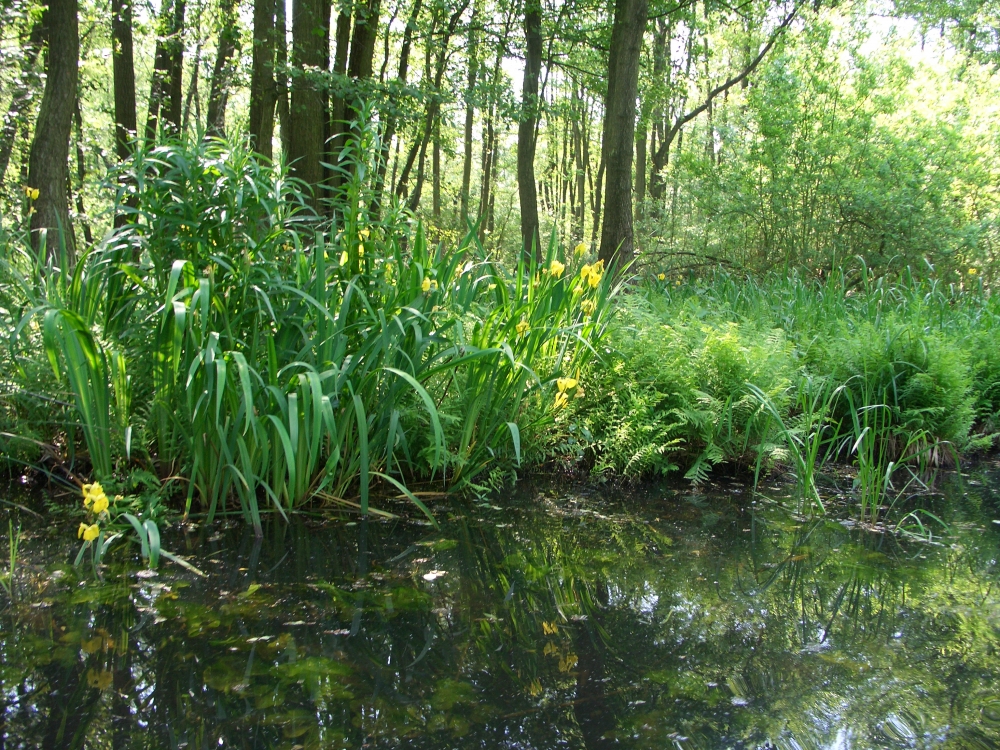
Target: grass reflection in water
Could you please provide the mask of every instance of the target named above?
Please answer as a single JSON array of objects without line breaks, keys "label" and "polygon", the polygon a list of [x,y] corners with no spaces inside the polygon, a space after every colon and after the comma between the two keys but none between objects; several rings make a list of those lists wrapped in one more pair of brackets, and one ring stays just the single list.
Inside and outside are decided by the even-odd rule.
[{"label": "grass reflection in water", "polygon": [[204,581],[178,569],[108,576],[108,585],[80,581],[39,530],[25,534],[18,599],[0,613],[0,733],[5,747],[265,748],[412,747],[631,748],[822,747],[996,747],[1000,740],[1000,615],[997,605],[997,499],[981,487],[957,487],[937,510],[951,518],[951,534],[941,546],[918,544],[790,514],[732,485],[698,497],[685,488],[647,487],[624,496],[584,489],[574,494],[544,486],[525,489],[504,510],[476,503],[440,511],[442,531],[396,521],[311,525],[308,521],[272,525],[260,541],[248,529],[175,531],[169,540],[209,574]]}]

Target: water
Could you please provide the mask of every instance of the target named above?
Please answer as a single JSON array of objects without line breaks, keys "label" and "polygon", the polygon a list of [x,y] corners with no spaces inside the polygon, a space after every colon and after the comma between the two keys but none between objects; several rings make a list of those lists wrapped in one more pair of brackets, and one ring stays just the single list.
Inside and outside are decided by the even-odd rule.
[{"label": "water", "polygon": [[513,498],[438,507],[440,531],[409,520],[323,523],[313,518],[270,525],[259,543],[240,525],[171,531],[164,543],[205,570],[204,580],[165,562],[158,575],[146,578],[125,560],[111,561],[104,585],[82,580],[68,564],[76,520],[57,519],[25,540],[18,603],[0,612],[0,747],[177,748],[766,748],[1000,748],[1000,611],[998,604],[999,493],[991,485],[1000,474],[987,472],[947,483],[945,496],[927,501],[951,526],[947,537],[932,545],[860,530],[831,519],[808,519],[767,501],[755,502],[741,484],[719,484],[695,494],[690,487],[649,486],[630,492],[558,485],[520,487]]}]

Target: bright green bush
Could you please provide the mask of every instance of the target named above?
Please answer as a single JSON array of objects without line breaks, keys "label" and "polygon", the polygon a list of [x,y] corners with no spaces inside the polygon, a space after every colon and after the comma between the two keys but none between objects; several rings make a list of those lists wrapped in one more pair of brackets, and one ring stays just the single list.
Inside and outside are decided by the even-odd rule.
[{"label": "bright green bush", "polygon": [[674,310],[671,317],[637,294],[620,311],[608,340],[617,348],[593,374],[596,382],[577,411],[594,440],[595,471],[610,470],[628,476],[664,474],[683,468],[690,479],[704,479],[713,465],[723,462],[754,464],[761,452],[773,452],[774,427],[746,386],[753,383],[784,409],[793,368],[790,347],[779,330],[760,330],[749,324],[707,320],[689,310]]},{"label": "bright green bush", "polygon": [[[910,435],[925,431],[932,441],[948,441],[959,449],[964,448],[974,416],[971,382],[966,354],[957,343],[938,333],[931,333],[891,316],[878,325],[865,321],[851,328],[845,321],[831,339],[813,348],[808,364],[812,371],[822,373],[851,391],[855,404],[884,404],[892,415],[885,428]],[[839,409],[840,416],[846,416],[848,401],[842,398]]]}]

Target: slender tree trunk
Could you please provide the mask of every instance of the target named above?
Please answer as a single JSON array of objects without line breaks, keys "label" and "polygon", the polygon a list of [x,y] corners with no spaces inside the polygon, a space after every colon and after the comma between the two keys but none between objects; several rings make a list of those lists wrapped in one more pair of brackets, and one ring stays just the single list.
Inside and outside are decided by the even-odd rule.
[{"label": "slender tree trunk", "polygon": [[620,267],[634,259],[632,192],[632,172],[639,62],[647,15],[647,0],[616,0],[615,15],[609,57],[608,82],[603,141],[606,169],[605,204],[599,256],[609,269]]},{"label": "slender tree trunk", "polygon": [[266,158],[271,159],[276,97],[276,85],[274,73],[276,32],[275,19],[275,0],[254,0],[253,44],[249,112],[249,133],[252,144],[257,153]]},{"label": "slender tree trunk", "polygon": [[[416,28],[422,4],[421,0],[415,0],[409,19],[403,33],[397,77],[400,90],[404,87],[407,81],[409,58],[411,49],[413,33]],[[397,126],[397,117],[393,114],[387,114],[385,129],[382,135],[381,157],[378,166],[375,194],[375,201],[381,203],[388,164],[388,157]],[[390,186],[395,184],[396,176],[394,168]],[[398,159],[399,141],[396,145]]]},{"label": "slender tree trunk", "polygon": [[[338,13],[335,30],[335,41],[336,45],[333,68],[334,80],[334,88],[331,98],[331,119],[330,126],[331,138],[328,144],[328,164],[338,165],[343,145],[346,128],[347,111],[346,100],[347,71],[351,32],[351,14],[343,11]],[[335,190],[341,183],[341,173],[335,170],[331,180]]]},{"label": "slender tree trunk", "polygon": [[637,221],[643,219],[644,204],[646,196],[647,143],[647,131],[648,127],[646,119],[640,119],[639,126],[635,142],[636,159],[635,174],[635,217]]},{"label": "slender tree trunk", "polygon": [[188,133],[191,119],[192,109],[194,110],[194,118],[197,128],[201,121],[199,82],[203,44],[200,31],[200,5],[196,25],[197,40],[194,58],[192,62],[189,85],[185,99],[181,127],[181,133]]},{"label": "slender tree trunk", "polygon": [[284,2],[276,1],[275,6],[275,79],[276,111],[279,122],[282,152],[287,160],[291,157],[291,136],[288,76],[288,59],[286,6]]},{"label": "slender tree trunk", "polygon": [[486,241],[486,237],[492,234],[494,222],[494,204],[493,177],[495,169],[498,140],[495,123],[498,107],[497,94],[500,85],[502,70],[502,62],[507,51],[508,38],[514,22],[513,5],[505,20],[503,30],[497,40],[494,63],[490,83],[485,129],[486,133],[484,140],[482,159],[482,180],[479,210],[479,239],[481,243]]},{"label": "slender tree trunk", "polygon": [[533,252],[535,259],[541,261],[541,249],[534,164],[536,137],[536,127],[540,105],[538,94],[542,51],[542,39],[541,34],[542,14],[540,0],[526,0],[524,22],[526,45],[525,65],[522,89],[522,102],[519,123],[517,149],[517,173],[521,218],[522,252],[527,256]]},{"label": "slender tree trunk", "polygon": [[49,258],[58,258],[59,236],[61,231],[70,264],[75,256],[67,199],[69,191],[68,156],[73,113],[77,95],[79,50],[78,0],[50,0],[47,12],[49,46],[45,86],[29,156],[28,185],[40,192],[34,204],[30,223],[32,242],[35,247],[39,247],[41,230],[48,230],[47,251]]},{"label": "slender tree trunk", "polygon": [[19,131],[23,126],[27,116],[27,110],[32,98],[32,93],[36,86],[38,77],[35,71],[35,65],[40,51],[47,37],[48,32],[46,24],[47,11],[32,26],[26,43],[23,48],[20,66],[20,82],[14,90],[3,124],[2,134],[0,134],[0,188],[4,183],[4,178]]},{"label": "slender tree trunk", "polygon": [[601,214],[603,206],[603,198],[604,176],[606,169],[606,151],[602,144],[601,155],[593,192],[592,219],[591,246],[596,245],[598,235],[601,224]]},{"label": "slender tree trunk", "polygon": [[82,224],[85,241],[88,247],[93,245],[93,236],[89,218],[86,213],[83,194],[86,176],[86,163],[83,136],[82,115],[78,95],[74,108],[75,144],[77,175],[77,188],[75,201],[78,221]]},{"label": "slender tree trunk", "polygon": [[183,55],[183,30],[185,7],[185,0],[169,0],[163,4],[157,24],[158,31],[154,57],[154,64],[146,126],[146,137],[150,140],[155,140],[162,119],[164,129],[175,134],[179,133],[181,122]]},{"label": "slender tree trunk", "polygon": [[116,153],[121,162],[130,158],[132,149],[131,144],[137,133],[136,95],[132,27],[133,23],[132,8],[132,0],[112,0],[113,85],[114,91]]},{"label": "slender tree trunk", "polygon": [[225,136],[225,127],[226,109],[234,71],[233,56],[238,52],[239,34],[236,12],[236,0],[220,0],[219,7],[221,26],[219,34],[217,52],[211,80],[207,116],[207,134],[218,136]]},{"label": "slender tree trunk", "polygon": [[323,169],[321,162],[325,155],[324,135],[326,130],[321,84],[311,71],[322,70],[325,56],[324,43],[324,8],[329,8],[325,0],[293,0],[292,32],[293,36],[292,65],[295,70],[292,82],[289,124],[290,136],[290,165],[294,175],[311,187],[314,192],[311,204],[319,214],[322,200]]},{"label": "slender tree trunk", "polygon": [[587,148],[587,135],[583,120],[586,118],[586,109],[578,92],[578,89],[574,81],[574,110],[576,114],[573,119],[575,142],[575,166],[576,188],[575,223],[575,234],[581,242],[584,237],[586,177],[588,166],[589,154]]},{"label": "slender tree trunk", "polygon": [[440,114],[436,119],[434,125],[432,167],[432,212],[435,222],[440,222],[441,214],[441,150],[440,127]]},{"label": "slender tree trunk", "polygon": [[[428,103],[425,123],[419,153],[419,164],[414,189],[408,202],[409,208],[415,212],[418,207],[425,175],[425,162],[426,150],[440,113],[441,95],[442,84],[447,62],[447,51],[450,40],[461,17],[468,5],[469,0],[464,0],[453,13],[449,20],[442,39],[438,43],[438,53],[433,84],[434,88]],[[405,183],[401,175],[401,182]]]},{"label": "slender tree trunk", "polygon": [[463,144],[464,148],[462,185],[461,189],[459,223],[463,230],[468,223],[473,153],[473,133],[475,110],[475,93],[478,70],[478,36],[476,27],[479,3],[475,3],[469,25],[468,36],[468,64],[467,87],[465,97],[465,115]]}]

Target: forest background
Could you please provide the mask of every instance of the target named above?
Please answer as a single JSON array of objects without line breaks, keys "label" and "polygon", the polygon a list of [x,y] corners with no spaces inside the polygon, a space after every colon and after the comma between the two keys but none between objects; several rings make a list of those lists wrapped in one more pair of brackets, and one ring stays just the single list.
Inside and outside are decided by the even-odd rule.
[{"label": "forest background", "polygon": [[[742,270],[801,267],[819,275],[859,257],[879,272],[929,264],[952,282],[975,267],[992,280],[997,231],[998,142],[997,10],[988,3],[902,2],[896,4],[623,0],[616,3],[456,0],[297,1],[169,0],[159,3],[4,0],[0,18],[0,106],[6,110],[0,142],[0,214],[7,229],[30,214],[33,227],[67,225],[89,243],[102,237],[114,221],[114,166],[129,157],[138,137],[148,143],[180,135],[249,138],[260,155],[283,159],[311,190],[314,207],[328,212],[350,123],[362,115],[376,122],[383,133],[376,196],[395,196],[427,223],[432,238],[456,241],[473,224],[486,248],[508,259],[533,238],[540,249],[552,231],[568,242],[584,242],[610,264],[617,251],[656,273],[721,264]],[[47,67],[54,69],[52,105],[41,107]]]}]

